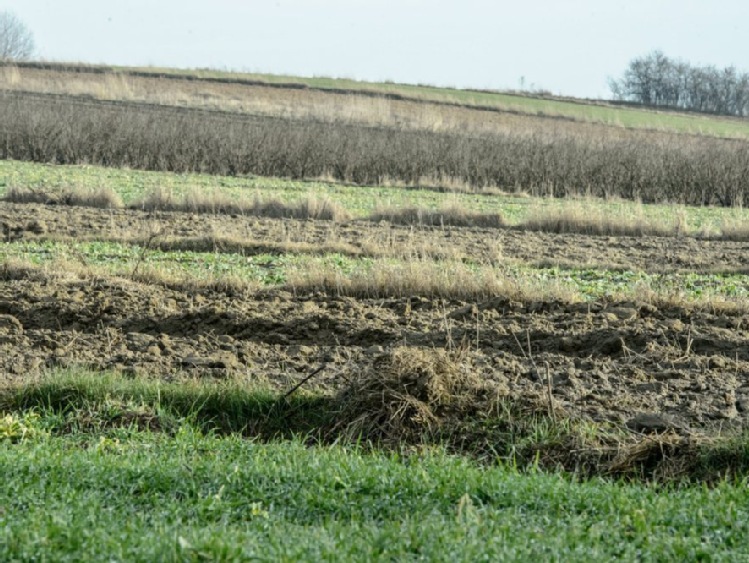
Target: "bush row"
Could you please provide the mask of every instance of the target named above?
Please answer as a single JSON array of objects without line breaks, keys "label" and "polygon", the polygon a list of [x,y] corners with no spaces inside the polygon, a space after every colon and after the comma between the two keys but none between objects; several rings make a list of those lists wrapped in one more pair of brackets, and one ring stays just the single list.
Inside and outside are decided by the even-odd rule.
[{"label": "bush row", "polygon": [[300,178],[331,177],[341,181],[368,184],[397,181],[415,185],[425,178],[462,183],[477,189],[487,187],[561,197],[580,194],[657,202],[668,201],[689,204],[746,205],[749,201],[749,142],[647,132],[608,135],[606,126],[594,135],[491,134],[475,135],[378,128],[347,124],[265,118],[128,103],[100,102],[71,97],[7,93],[0,94],[0,158],[64,164],[86,163],[151,170],[205,173],[223,175],[255,175]]}]

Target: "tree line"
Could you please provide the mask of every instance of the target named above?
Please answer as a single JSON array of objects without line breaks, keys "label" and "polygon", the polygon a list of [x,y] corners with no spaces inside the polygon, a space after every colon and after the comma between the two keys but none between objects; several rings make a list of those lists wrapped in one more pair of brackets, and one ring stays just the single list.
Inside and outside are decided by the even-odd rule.
[{"label": "tree line", "polygon": [[610,80],[610,88],[616,99],[654,106],[668,107],[708,113],[737,116],[749,116],[749,73],[739,71],[733,66],[721,68],[711,65],[694,65],[682,60],[670,58],[660,51],[654,51],[649,54],[632,60],[620,80]]}]

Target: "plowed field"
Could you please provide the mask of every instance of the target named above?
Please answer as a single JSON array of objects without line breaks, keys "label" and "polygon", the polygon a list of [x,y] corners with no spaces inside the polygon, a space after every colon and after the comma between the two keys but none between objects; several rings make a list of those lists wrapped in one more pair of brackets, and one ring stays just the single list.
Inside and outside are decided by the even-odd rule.
[{"label": "plowed field", "polygon": [[[426,296],[353,298],[330,291],[295,292],[282,285],[259,290],[209,289],[138,281],[125,277],[68,275],[43,269],[6,268],[0,282],[0,372],[7,383],[32,378],[47,369],[79,365],[173,380],[188,377],[234,377],[286,390],[320,366],[325,368],[305,386],[330,392],[394,346],[466,348],[468,364],[503,397],[550,400],[571,414],[656,429],[671,427],[679,430],[742,425],[749,416],[749,315],[743,306],[725,307],[661,304],[648,300],[613,301],[602,299],[571,303],[554,300],[515,301],[501,295],[475,302]],[[78,238],[123,239],[137,237],[147,226],[156,224],[173,239],[224,236],[272,247],[284,242],[343,245],[354,253],[387,252],[404,246],[434,250],[460,257],[489,257],[530,262],[597,263],[650,272],[743,269],[748,244],[679,238],[603,238],[496,230],[445,228],[418,229],[362,222],[344,224],[178,214],[151,214],[129,210],[106,211],[86,208],[1,204],[0,219],[6,241]]]}]

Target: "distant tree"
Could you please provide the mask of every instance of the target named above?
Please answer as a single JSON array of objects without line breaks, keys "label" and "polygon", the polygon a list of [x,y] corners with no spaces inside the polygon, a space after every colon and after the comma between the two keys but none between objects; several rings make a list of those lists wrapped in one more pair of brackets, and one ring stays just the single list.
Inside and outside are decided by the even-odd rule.
[{"label": "distant tree", "polygon": [[686,62],[669,58],[660,51],[655,51],[645,56],[632,60],[620,80],[610,80],[610,88],[615,98],[653,106],[665,106],[703,112],[741,116],[749,115],[749,74],[740,72],[733,66],[722,69],[712,66],[693,66]]},{"label": "distant tree", "polygon": [[32,32],[28,28],[24,23],[11,12],[5,11],[0,11],[0,60],[22,60],[27,59],[32,55],[35,46]]}]

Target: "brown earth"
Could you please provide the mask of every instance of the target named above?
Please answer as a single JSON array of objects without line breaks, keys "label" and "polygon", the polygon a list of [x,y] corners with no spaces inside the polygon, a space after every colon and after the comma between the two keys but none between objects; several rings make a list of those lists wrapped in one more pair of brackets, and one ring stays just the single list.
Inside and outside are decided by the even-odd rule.
[{"label": "brown earth", "polygon": [[[749,316],[737,310],[699,310],[634,302],[606,303],[515,302],[500,298],[475,303],[419,297],[366,299],[270,290],[258,292],[166,287],[119,278],[66,276],[11,269],[0,283],[0,375],[7,382],[18,382],[52,368],[79,365],[167,379],[190,377],[233,377],[287,390],[320,365],[326,366],[306,387],[333,390],[395,346],[442,348],[463,345],[470,350],[466,360],[477,375],[494,386],[499,396],[552,402],[572,414],[620,423],[642,430],[742,426],[749,417]],[[299,239],[312,244],[344,243],[359,251],[379,247],[446,248],[458,254],[531,260],[600,261],[648,270],[671,268],[734,268],[743,263],[747,243],[710,242],[684,238],[604,238],[474,229],[413,229],[361,222],[343,224],[160,213],[156,215],[133,211],[1,204],[0,219],[6,239],[46,237],[127,237],[156,223],[176,237],[204,237],[215,234],[275,243]]]}]

